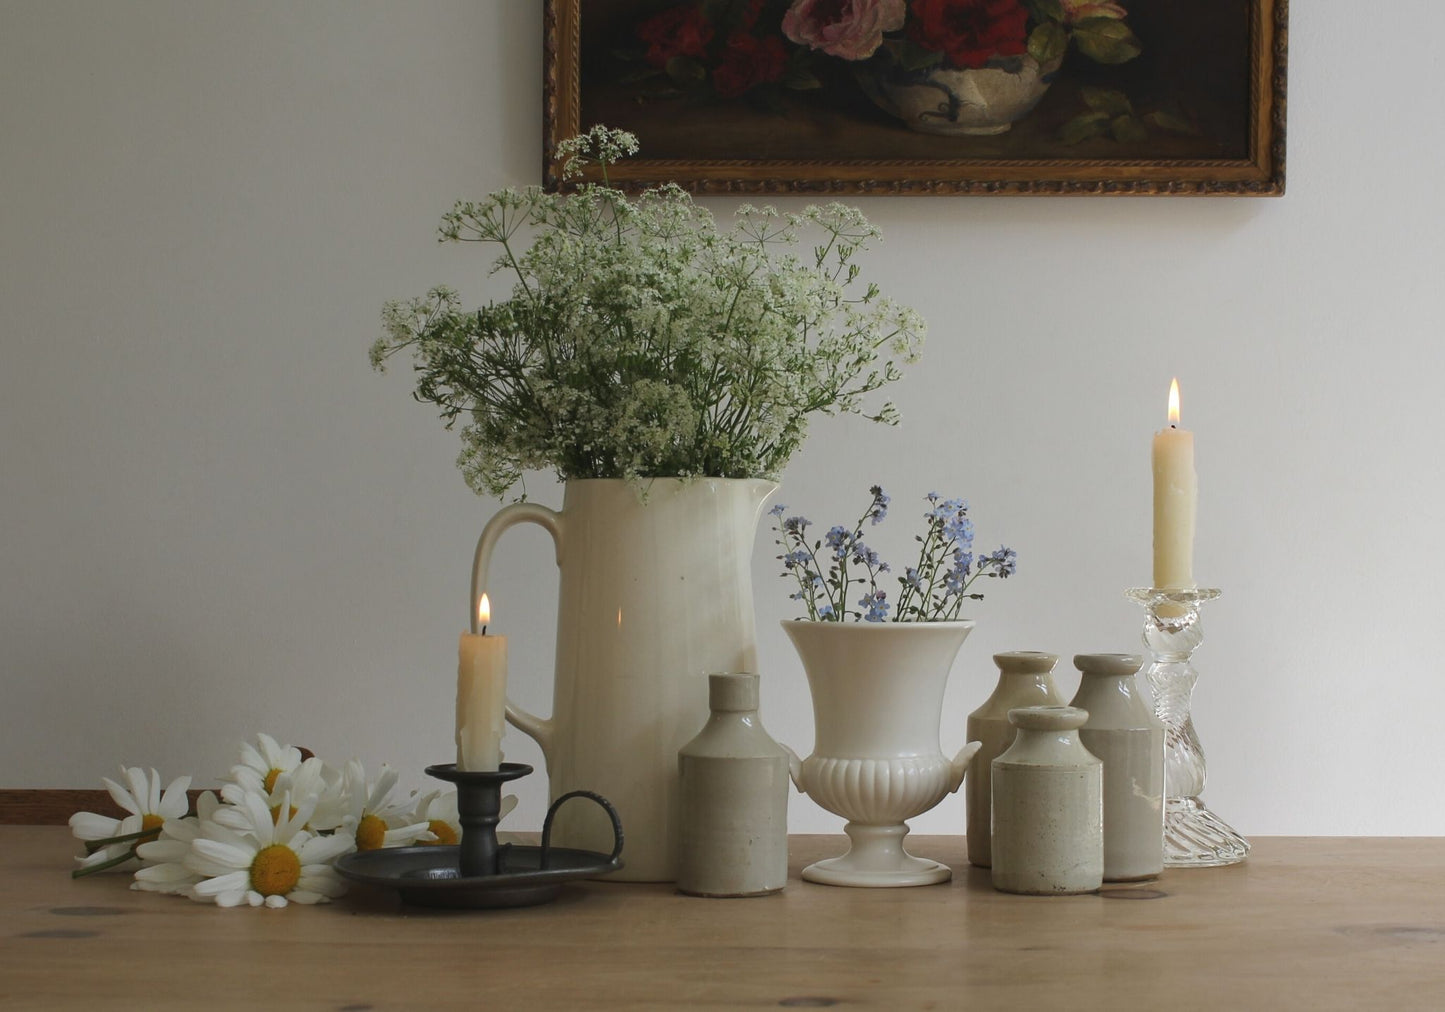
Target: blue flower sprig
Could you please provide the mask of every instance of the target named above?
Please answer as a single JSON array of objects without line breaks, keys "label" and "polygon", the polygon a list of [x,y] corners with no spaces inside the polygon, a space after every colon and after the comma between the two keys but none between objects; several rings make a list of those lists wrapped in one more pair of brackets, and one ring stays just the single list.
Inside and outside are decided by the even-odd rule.
[{"label": "blue flower sprig", "polygon": [[[805,516],[786,516],[785,504],[771,508],[784,576],[795,579],[799,588],[789,598],[803,602],[812,621],[841,621],[850,616],[856,621],[949,621],[958,619],[965,600],[982,600],[983,594],[969,590],[979,577],[1007,578],[1016,572],[1017,553],[1009,547],[974,556],[974,526],[964,499],[944,499],[935,492],[928,493],[925,534],[914,536],[920,547],[916,565],[908,566],[897,580],[901,588],[895,605],[878,585],[880,576],[892,570],[863,539],[864,525],[874,526],[886,519],[890,498],[878,484],[870,487],[871,503],[851,527],[840,525],[830,528],[824,536],[810,542],[807,531],[812,524]],[[850,596],[861,589],[862,595],[849,607]]]}]

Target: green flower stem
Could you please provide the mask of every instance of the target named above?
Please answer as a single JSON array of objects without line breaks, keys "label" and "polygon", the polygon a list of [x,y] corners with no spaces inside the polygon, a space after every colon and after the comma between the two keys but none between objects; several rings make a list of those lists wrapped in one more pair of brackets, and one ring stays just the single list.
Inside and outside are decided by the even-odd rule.
[{"label": "green flower stem", "polygon": [[117,857],[101,863],[89,866],[73,869],[71,873],[72,878],[76,879],[100,872],[120,865],[136,857],[136,848],[133,847],[124,853]]},{"label": "green flower stem", "polygon": [[114,844],[133,841],[149,842],[159,837],[160,827],[150,828],[135,832],[97,840],[85,841],[85,848],[88,855]]}]

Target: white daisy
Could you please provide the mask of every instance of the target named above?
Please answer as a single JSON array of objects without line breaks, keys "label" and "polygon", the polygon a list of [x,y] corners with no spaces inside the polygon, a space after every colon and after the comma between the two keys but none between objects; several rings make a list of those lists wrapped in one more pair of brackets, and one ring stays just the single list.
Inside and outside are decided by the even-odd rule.
[{"label": "white daisy", "polygon": [[[187,789],[192,779],[188,776],[178,777],[162,791],[160,776],[153,768],[148,774],[139,767],[121,767],[121,775],[126,787],[105,777],[103,782],[116,804],[128,813],[123,819],[116,819],[89,812],[78,812],[68,820],[74,836],[90,843],[87,856],[79,859],[78,873],[85,874],[121,864],[136,854],[137,843],[155,839],[168,822],[182,818],[188,810]],[[96,847],[96,842],[120,837],[130,838]]]},{"label": "white daisy", "polygon": [[[423,822],[427,824],[428,832],[418,839],[419,844],[454,845],[459,844],[461,833],[456,790],[443,792],[434,790],[420,797],[410,818],[411,822]],[[499,820],[504,817],[516,806],[518,799],[513,795],[506,795],[501,799]],[[498,833],[499,843],[521,843],[520,837],[510,833]]]},{"label": "white daisy", "polygon": [[[258,793],[247,793],[237,808],[245,814],[246,831],[237,832],[214,822],[203,823],[184,862],[186,867],[204,878],[189,889],[192,898],[226,907],[247,903],[252,906],[285,907],[289,901],[304,903],[326,902],[345,891],[345,883],[330,865],[337,857],[354,849],[354,839],[343,831],[330,836],[316,836],[302,828],[311,815],[310,805],[301,807],[294,815],[274,821],[266,799]],[[282,798],[283,812],[289,808],[291,798]]]},{"label": "white daisy", "polygon": [[167,821],[161,830],[158,840],[142,844],[137,850],[138,855],[147,865],[137,871],[130,889],[173,894],[189,894],[190,888],[201,880],[201,876],[185,866],[184,861],[190,851],[192,841],[200,835],[203,825],[211,821],[220,804],[214,792],[206,791],[199,796],[197,802],[197,816]]},{"label": "white daisy", "polygon": [[409,799],[392,800],[391,793],[398,780],[397,772],[384,764],[380,775],[374,784],[368,784],[362,764],[353,758],[346,765],[343,778],[347,784],[351,803],[350,810],[344,818],[343,826],[355,833],[357,849],[362,851],[414,844],[428,831],[427,821],[414,819],[408,804]]},{"label": "white daisy", "polygon": [[[295,814],[301,807],[309,807],[313,812],[342,777],[319,758],[311,757],[273,778],[268,778],[271,786],[267,787],[248,773],[236,782],[222,785],[220,798],[228,805],[216,813],[215,820],[226,827],[243,832],[246,825],[245,817],[237,811],[246,795],[253,794],[263,797],[275,817],[279,818],[283,799],[289,799],[288,817]],[[313,825],[307,828],[314,830],[335,828],[340,822],[332,822],[326,825]],[[242,768],[237,766],[233,774]]]},{"label": "white daisy", "polygon": [[281,746],[275,739],[264,733],[257,733],[258,748],[243,742],[240,749],[240,763],[231,768],[230,779],[248,790],[271,792],[275,787],[277,778],[296,769],[303,761],[302,751],[294,746]]}]

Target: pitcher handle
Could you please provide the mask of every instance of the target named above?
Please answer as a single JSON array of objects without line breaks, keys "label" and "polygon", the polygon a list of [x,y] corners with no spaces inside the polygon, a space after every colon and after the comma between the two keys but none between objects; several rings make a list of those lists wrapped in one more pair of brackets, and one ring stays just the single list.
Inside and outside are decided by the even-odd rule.
[{"label": "pitcher handle", "polygon": [[[554,541],[556,564],[561,565],[563,548],[562,535],[562,514],[537,504],[519,503],[502,508],[485,526],[476,546],[471,581],[471,606],[473,610],[486,587],[491,558],[497,542],[504,531],[518,523],[534,523],[546,529]],[[507,721],[535,740],[539,746],[549,769],[552,765],[553,720],[540,718],[517,706],[508,698],[505,709]],[[473,633],[477,632],[477,617],[474,610],[470,619]]]}]

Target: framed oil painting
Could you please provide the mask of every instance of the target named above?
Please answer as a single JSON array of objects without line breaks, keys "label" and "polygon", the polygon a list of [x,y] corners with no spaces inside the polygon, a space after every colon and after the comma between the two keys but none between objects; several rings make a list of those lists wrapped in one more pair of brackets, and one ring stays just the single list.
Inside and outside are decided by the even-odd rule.
[{"label": "framed oil painting", "polygon": [[[881,0],[545,0],[545,111],[546,147],[599,123],[637,134],[642,151],[609,170],[612,183],[634,190],[669,179],[697,193],[1278,195],[1284,193],[1287,0]],[[543,170],[548,188],[562,186],[558,165],[548,155]]]}]

